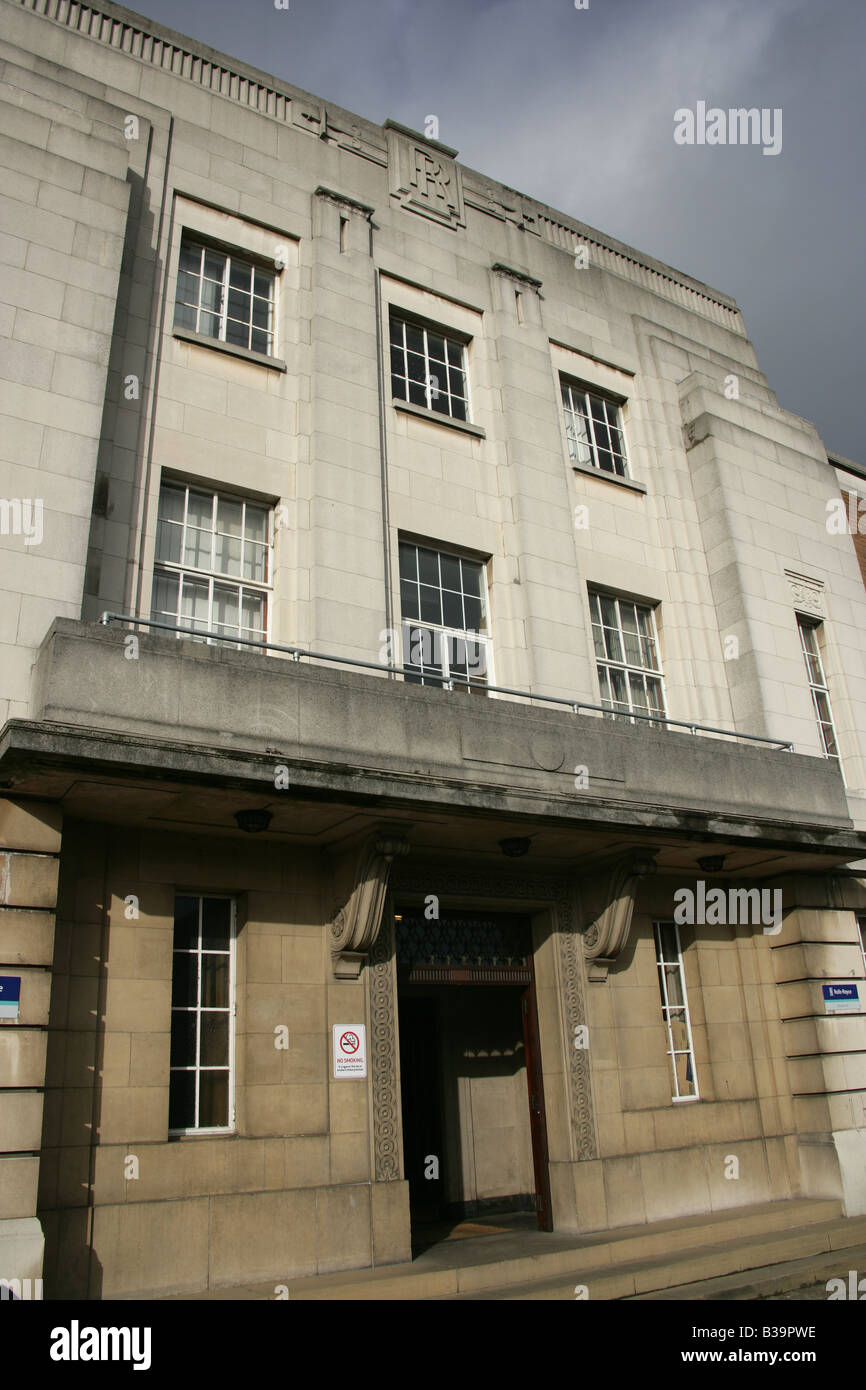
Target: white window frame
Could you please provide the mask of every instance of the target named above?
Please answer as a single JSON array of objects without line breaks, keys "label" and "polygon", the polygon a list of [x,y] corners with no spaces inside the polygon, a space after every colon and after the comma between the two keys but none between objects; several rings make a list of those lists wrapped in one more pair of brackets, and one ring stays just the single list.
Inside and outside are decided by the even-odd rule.
[{"label": "white window frame", "polygon": [[[866,978],[866,913],[856,914],[856,920],[859,931],[861,952],[863,956],[864,976]],[[860,1007],[866,1006],[866,1000],[864,1000]]]},{"label": "white window frame", "polygon": [[[414,629],[426,630],[441,635],[440,648],[443,659],[443,673],[440,684],[438,678],[425,681],[423,674],[420,682],[413,679],[412,684],[418,683],[437,689],[456,690],[462,693],[487,691],[490,685],[495,685],[493,645],[489,627],[482,630],[460,629],[433,623],[421,618],[408,618],[403,615],[401,595],[401,646],[404,675],[410,653],[408,631]],[[485,654],[486,680],[473,683],[471,690],[461,677],[453,679],[460,681],[456,686],[450,675],[449,659],[450,655],[449,639],[472,641],[482,646]],[[486,566],[484,562],[455,550],[401,537],[397,547],[404,544],[415,548],[433,551],[440,556],[449,556],[478,566],[480,571],[480,598],[483,621],[489,622],[489,599]],[[410,670],[413,677],[420,673]],[[442,589],[440,568],[440,591]]]},{"label": "white window frame", "polygon": [[[198,980],[201,981],[201,957],[203,953],[201,945],[201,904],[205,898],[230,902],[230,930],[228,1008],[219,1012],[228,1012],[228,1122],[226,1126],[199,1126],[180,1128],[169,1128],[168,1134],[172,1136],[209,1134],[213,1135],[234,1133],[236,1125],[235,1087],[236,1075],[236,1015],[237,1011],[236,990],[237,899],[231,895],[214,893],[176,890],[175,897],[191,897],[199,899],[198,970]],[[195,1070],[195,1110],[198,1115],[200,1094],[200,1075],[202,1071],[223,1069],[202,1067],[197,1063],[194,1068],[169,1068],[170,1078],[173,1071]],[[202,1008],[199,1003],[195,1008],[196,1018],[196,1056],[200,1056],[200,1041]],[[174,959],[175,953],[173,936],[172,945],[172,982],[174,975]],[[176,1012],[172,1002],[171,1013]],[[226,954],[223,952],[210,952],[214,954]]]},{"label": "white window frame", "polygon": [[[656,967],[662,995],[662,1013],[668,1039],[667,1053],[671,1063],[674,1093],[671,1098],[674,1104],[700,1100],[694,1045],[680,936],[677,924],[672,921],[655,921],[653,925],[656,951]],[[675,1057],[684,1054],[690,1060],[694,1089],[694,1094],[680,1095]],[[684,1011],[688,1047],[676,1048],[670,1021],[670,1012]],[[678,969],[683,1005],[669,1005],[666,967],[675,966]],[[664,960],[661,927],[671,927],[674,933],[677,957],[675,961]]]},{"label": "white window frame", "polygon": [[[654,605],[606,592],[589,585],[588,590],[592,641],[601,702],[613,717],[648,726],[658,725],[664,728],[667,715],[667,706],[658,632]],[[650,639],[657,664],[656,668],[619,661],[607,656],[600,657],[595,648],[595,627],[605,628],[601,606],[602,599],[616,604],[617,630],[624,657],[626,652],[625,633],[622,623],[621,604],[628,604],[649,616]],[[647,694],[646,679],[650,677],[658,682],[661,702],[661,714],[654,714],[648,705],[643,709],[635,705],[632,698],[630,675],[640,676]],[[616,709],[612,696],[605,696],[601,670],[616,670],[624,673],[628,705],[628,711]],[[634,720],[633,714],[651,715],[652,719]],[[596,621],[595,605],[598,600],[598,625]],[[612,691],[612,682],[608,676],[608,688]]]},{"label": "white window frame", "polygon": [[[193,234],[183,232],[178,262],[175,298],[175,327],[187,327],[178,323],[177,314],[181,307],[195,309],[195,332],[206,338],[223,343],[229,348],[236,348],[271,358],[276,355],[276,327],[278,320],[278,297],[279,275],[275,270],[260,263],[258,259],[242,252],[236,253],[202,240]],[[268,328],[262,329],[252,322],[252,280],[250,312],[246,345],[231,342],[227,336],[231,268],[233,263],[271,278],[271,293],[267,301],[269,308]],[[219,309],[210,309],[202,305],[202,292],[205,279],[212,280],[204,275],[204,258],[206,254],[224,258]],[[197,300],[195,305],[179,298],[181,277],[184,272],[181,266],[181,255],[187,247],[200,251]],[[216,335],[200,328],[203,314],[219,317],[219,331]],[[251,347],[253,330],[266,333],[268,340],[267,350]],[[232,322],[243,324],[243,320],[231,319]]]},{"label": "white window frame", "polygon": [[[833,762],[842,770],[839,742],[832,713],[832,705],[823,662],[820,633],[823,629],[823,622],[797,612],[797,623],[801,647],[806,667],[813,709],[818,727],[824,757]],[[825,697],[828,716],[827,720],[822,719],[818,697],[821,693]],[[806,638],[806,631],[814,633],[814,651],[809,650]],[[831,734],[835,752],[828,748],[827,726]],[[819,680],[815,678],[812,662],[816,664]]]},{"label": "white window frame", "polygon": [[[631,479],[628,448],[621,401],[600,389],[560,373],[559,378],[561,400],[569,458],[576,466],[591,469],[603,476]],[[591,396],[603,403],[607,426],[618,431],[622,445],[622,452],[619,456],[611,447],[609,451],[614,460],[614,469],[605,468],[600,461],[600,452],[595,431],[596,422],[593,417],[590,402]],[[577,420],[584,421],[586,438],[578,439],[576,425]],[[581,445],[589,451],[589,460],[578,458],[578,451]],[[621,461],[621,470],[615,465]],[[609,418],[612,411],[614,419]]]},{"label": "white window frame", "polygon": [[[411,326],[423,334],[423,353],[425,372],[425,396],[426,408],[444,419],[455,420],[459,423],[473,423],[470,383],[465,338],[432,322],[426,322],[389,305],[388,362],[389,376],[393,398],[411,404],[409,389],[410,384],[406,340],[406,328]],[[446,380],[444,392],[438,384],[437,372],[432,369],[428,344],[428,332],[442,338],[446,345]],[[449,343],[460,349],[460,370],[463,376],[465,395],[451,393],[450,380],[451,365],[447,360]],[[396,374],[405,386],[406,395],[400,395],[394,388],[394,372],[391,363],[391,352],[394,347],[402,347],[404,371]],[[466,411],[465,418],[453,413],[451,406],[452,396],[456,399],[464,400]],[[393,324],[396,320],[402,327],[402,345],[394,344],[392,340]],[[449,408],[445,411],[436,410],[432,401],[443,395]],[[437,386],[430,385],[432,380],[437,380]]]},{"label": "white window frame", "polygon": [[[229,643],[237,640],[232,636],[216,632],[214,626],[214,584],[235,588],[238,593],[238,617],[242,618],[242,604],[245,591],[264,596],[264,630],[251,639],[266,643],[270,640],[273,602],[274,532],[274,508],[265,503],[231,493],[164,477],[161,481],[157,503],[157,521],[151,594],[151,617],[157,622],[155,603],[157,579],[162,575],[179,575],[175,621],[179,627],[195,627],[196,619],[183,619],[184,580],[188,577],[191,583],[208,582],[207,627],[194,640]],[[230,574],[215,568],[217,534],[217,512],[220,499],[242,505],[242,547],[246,540],[246,509],[248,505],[267,513],[266,565],[268,578],[266,583]],[[184,542],[188,527],[189,499],[191,493],[211,499],[211,567],[199,568],[183,562]],[[166,561],[159,556],[159,512],[163,491],[170,489],[184,494],[183,515],[180,525],[181,541],[181,562]]]}]

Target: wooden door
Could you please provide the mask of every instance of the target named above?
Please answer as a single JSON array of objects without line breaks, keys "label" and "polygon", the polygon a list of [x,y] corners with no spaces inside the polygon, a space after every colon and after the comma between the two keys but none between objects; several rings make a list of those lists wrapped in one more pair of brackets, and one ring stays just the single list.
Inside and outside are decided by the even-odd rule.
[{"label": "wooden door", "polygon": [[532,969],[531,981],[521,998],[521,1002],[530,1115],[531,1137],[536,1193],[536,1206],[539,1229],[549,1231],[553,1229],[549,1176],[545,1108],[534,977]]}]

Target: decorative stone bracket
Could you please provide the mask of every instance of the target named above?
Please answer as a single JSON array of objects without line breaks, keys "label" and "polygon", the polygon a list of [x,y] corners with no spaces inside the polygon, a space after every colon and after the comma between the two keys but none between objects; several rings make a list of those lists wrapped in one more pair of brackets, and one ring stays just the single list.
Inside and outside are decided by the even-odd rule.
[{"label": "decorative stone bracket", "polygon": [[584,936],[584,949],[588,964],[588,978],[593,981],[606,981],[609,967],[619,958],[629,938],[638,886],[643,878],[657,870],[652,851],[617,860],[609,869],[604,891],[604,905],[594,917]]},{"label": "decorative stone bracket", "polygon": [[393,859],[409,852],[409,843],[404,837],[380,832],[367,838],[357,857],[351,892],[344,906],[335,913],[331,926],[331,946],[334,974],[337,979],[356,979],[376,940],[380,929],[386,893]]}]

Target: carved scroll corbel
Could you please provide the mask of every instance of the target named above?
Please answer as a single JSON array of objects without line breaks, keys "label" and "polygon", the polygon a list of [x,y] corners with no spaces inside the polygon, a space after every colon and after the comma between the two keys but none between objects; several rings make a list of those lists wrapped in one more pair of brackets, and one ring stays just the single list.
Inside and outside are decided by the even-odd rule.
[{"label": "carved scroll corbel", "polygon": [[648,854],[630,856],[618,861],[609,869],[604,894],[604,905],[595,917],[584,937],[584,949],[588,964],[588,976],[591,981],[606,981],[609,968],[619,957],[627,943],[630,933],[637,891],[641,880],[656,870],[654,859]]},{"label": "carved scroll corbel", "polygon": [[331,946],[334,975],[340,979],[356,979],[378,936],[392,863],[395,857],[408,853],[409,843],[403,837],[379,833],[369,838],[362,847],[358,856],[351,892],[343,907],[335,914],[331,926]]}]

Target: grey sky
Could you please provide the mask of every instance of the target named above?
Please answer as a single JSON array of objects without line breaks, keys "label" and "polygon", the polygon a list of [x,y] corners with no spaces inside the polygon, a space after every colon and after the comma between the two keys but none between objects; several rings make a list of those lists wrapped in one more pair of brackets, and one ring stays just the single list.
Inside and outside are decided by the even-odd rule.
[{"label": "grey sky", "polygon": [[[427,115],[438,116],[440,139],[457,148],[461,160],[735,296],[762,366],[783,407],[815,422],[829,450],[866,463],[864,311],[866,307],[866,156],[866,3],[862,0],[589,0],[589,9],[576,10],[572,0],[289,0],[289,10],[277,10],[271,0],[137,0],[136,10],[379,123],[389,116],[421,130]],[[679,146],[673,141],[674,111],[700,101],[719,107],[783,108],[783,146],[778,156],[763,155],[760,146]]]}]

